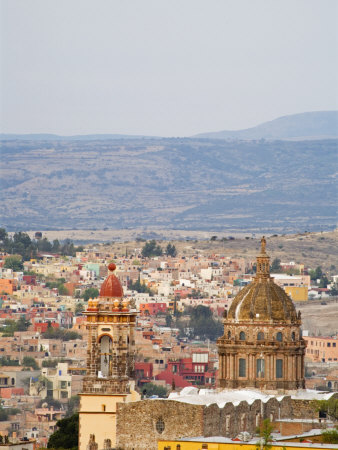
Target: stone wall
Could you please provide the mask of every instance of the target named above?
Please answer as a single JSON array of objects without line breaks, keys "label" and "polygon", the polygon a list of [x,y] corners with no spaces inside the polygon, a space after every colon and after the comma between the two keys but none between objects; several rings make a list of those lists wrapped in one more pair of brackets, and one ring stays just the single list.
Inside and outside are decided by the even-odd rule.
[{"label": "stone wall", "polygon": [[[203,435],[203,405],[194,405],[168,400],[146,400],[138,402],[117,405],[117,448],[121,447],[125,450],[157,450],[157,443],[158,439],[172,440],[181,437],[186,437],[199,436]],[[161,426],[165,428],[161,431]]]},{"label": "stone wall", "polygon": [[[224,436],[232,438],[237,436],[240,432],[245,431],[254,434],[257,428],[266,417],[273,421],[291,417],[291,397],[285,397],[280,401],[272,397],[265,403],[258,399],[250,404],[243,400],[239,404],[227,403],[221,408],[216,404],[206,405],[196,405],[170,400],[146,400],[134,403],[117,405],[117,446],[127,450],[146,450],[157,449],[157,439],[172,440],[182,437],[201,436]],[[159,421],[163,422],[164,429],[161,433],[155,426]]]}]

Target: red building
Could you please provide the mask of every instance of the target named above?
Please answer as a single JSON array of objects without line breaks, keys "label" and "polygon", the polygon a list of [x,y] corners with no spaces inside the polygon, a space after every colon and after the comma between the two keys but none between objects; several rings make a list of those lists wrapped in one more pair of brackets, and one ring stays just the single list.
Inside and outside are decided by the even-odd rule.
[{"label": "red building", "polygon": [[205,352],[194,352],[190,358],[170,359],[168,362],[168,371],[174,374],[177,374],[183,377],[183,379],[195,385],[200,385],[215,386],[215,372],[212,372],[209,367],[209,355],[207,351]]},{"label": "red building", "polygon": [[141,316],[144,315],[149,315],[151,316],[156,315],[159,313],[166,313],[167,311],[167,304],[165,303],[143,303],[145,304],[140,304],[140,312]]}]

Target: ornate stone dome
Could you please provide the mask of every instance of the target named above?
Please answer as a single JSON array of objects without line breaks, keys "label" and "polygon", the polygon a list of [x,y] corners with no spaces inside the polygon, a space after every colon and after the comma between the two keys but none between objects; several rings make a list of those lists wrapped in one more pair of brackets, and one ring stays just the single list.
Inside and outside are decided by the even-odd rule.
[{"label": "ornate stone dome", "polygon": [[99,296],[102,297],[108,297],[119,298],[123,297],[123,289],[121,284],[119,280],[113,273],[115,271],[116,267],[115,263],[110,263],[108,266],[109,274],[105,281],[102,283]]},{"label": "ornate stone dome", "polygon": [[256,275],[252,283],[251,283],[240,291],[233,301],[229,310],[227,318],[236,322],[247,321],[257,321],[293,323],[297,322],[297,312],[291,299],[282,288],[275,284],[269,273],[269,257],[265,251],[266,242],[264,236],[261,241],[261,251],[257,258],[257,268]]}]

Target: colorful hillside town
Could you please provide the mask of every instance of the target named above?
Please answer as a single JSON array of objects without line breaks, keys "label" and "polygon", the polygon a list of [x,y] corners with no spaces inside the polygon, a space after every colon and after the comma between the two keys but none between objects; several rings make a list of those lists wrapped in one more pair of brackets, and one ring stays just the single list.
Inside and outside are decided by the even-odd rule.
[{"label": "colorful hillside town", "polygon": [[[2,232],[0,247],[0,443],[24,443],[26,448],[44,448],[57,428],[58,420],[70,417],[80,409],[79,398],[88,403],[86,415],[80,410],[80,423],[88,424],[91,408],[116,416],[114,427],[119,431],[121,448],[127,448],[128,432],[122,427],[122,419],[129,419],[134,407],[134,419],[145,414],[144,405],[149,405],[149,417],[155,417],[150,401],[165,402],[163,415],[170,414],[170,399],[183,407],[177,414],[180,421],[186,415],[197,418],[200,413],[206,422],[195,429],[196,436],[216,436],[216,431],[209,429],[207,404],[232,404],[240,418],[236,424],[232,423],[232,412],[225,412],[223,439],[233,439],[246,432],[251,435],[264,418],[269,416],[280,436],[304,434],[332,423],[332,416],[322,411],[304,420],[305,402],[333,399],[338,388],[338,332],[319,337],[314,329],[304,329],[297,305],[337,302],[337,276],[329,277],[317,267],[306,267],[300,263],[270,260],[267,254],[269,239],[262,239],[260,253],[253,259],[221,252],[215,253],[213,249],[191,251],[188,255],[176,250],[175,245],[161,242],[162,250],[155,252],[160,243],[134,242],[127,253],[122,243],[119,250],[109,244],[93,244],[77,248],[71,243],[48,242],[40,236],[36,246],[26,233],[16,233],[12,238]],[[188,447],[178,440],[189,435],[183,425],[177,435],[158,432],[166,421],[162,416],[156,419],[157,435],[149,431],[148,448],[154,448],[155,438],[163,441],[159,448],[195,448],[188,439]],[[87,425],[82,425],[89,430],[79,448],[112,448],[119,443],[116,433],[105,437],[94,436]],[[221,389],[248,389],[247,396],[219,397]],[[107,393],[116,400],[111,405],[103,399]],[[215,448],[201,439],[200,448]],[[289,416],[296,404],[299,411],[294,417]],[[270,392],[262,394],[252,393],[256,389]],[[259,414],[249,406],[257,403]],[[275,416],[278,409],[283,412],[283,418]],[[252,357],[259,345],[259,357]],[[12,251],[7,251],[11,239]]]}]

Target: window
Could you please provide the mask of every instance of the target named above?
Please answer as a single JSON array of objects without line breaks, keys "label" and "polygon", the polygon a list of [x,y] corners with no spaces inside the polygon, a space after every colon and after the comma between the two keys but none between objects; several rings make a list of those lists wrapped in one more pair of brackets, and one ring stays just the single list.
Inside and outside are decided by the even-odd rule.
[{"label": "window", "polygon": [[242,330],[239,335],[239,340],[244,341],[245,341],[246,337],[244,332]]},{"label": "window", "polygon": [[265,360],[263,359],[257,359],[256,362],[256,377],[259,378],[264,378],[265,376]]},{"label": "window", "polygon": [[336,343],[333,343],[332,346],[335,347],[336,347]]},{"label": "window", "polygon": [[159,434],[160,434],[164,431],[165,427],[165,426],[164,422],[162,418],[159,418],[156,423],[156,429]]},{"label": "window", "polygon": [[231,337],[231,333],[229,330],[227,335],[228,339],[232,338]]},{"label": "window", "polygon": [[102,412],[105,412],[106,410],[106,405],[104,404],[102,404],[101,407]]},{"label": "window", "polygon": [[276,378],[283,378],[283,360],[281,359],[277,359],[276,362]]},{"label": "window", "polygon": [[331,347],[331,343],[328,342],[327,345],[327,347]]},{"label": "window", "polygon": [[282,334],[283,333],[279,332],[276,334],[276,340],[280,342],[282,342]]},{"label": "window", "polygon": [[295,332],[292,332],[292,336],[290,337],[292,337],[292,341],[295,341],[296,340],[296,336]]},{"label": "window", "polygon": [[257,340],[264,340],[264,333],[263,332],[259,332],[257,336]]},{"label": "window", "polygon": [[246,375],[246,359],[242,358],[240,358],[239,361],[239,377],[245,377]]}]

